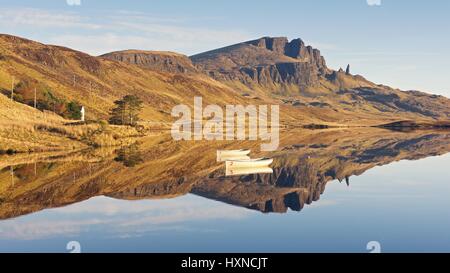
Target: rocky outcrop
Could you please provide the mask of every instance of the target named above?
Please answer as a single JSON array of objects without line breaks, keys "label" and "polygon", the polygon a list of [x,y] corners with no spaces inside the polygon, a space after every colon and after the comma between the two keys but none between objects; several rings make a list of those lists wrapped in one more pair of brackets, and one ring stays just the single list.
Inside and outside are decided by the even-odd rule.
[{"label": "rocky outcrop", "polygon": [[113,198],[130,200],[147,198],[150,197],[155,199],[160,198],[169,198],[186,194],[190,191],[193,183],[188,181],[183,177],[180,178],[167,180],[158,181],[153,183],[143,184],[136,187],[128,188],[122,191],[114,192],[105,195]]},{"label": "rocky outcrop", "polygon": [[304,88],[318,85],[320,77],[325,77],[329,72],[324,58],[318,50],[304,44],[301,39],[295,39],[289,42],[287,38],[283,37],[265,37],[259,39],[246,42],[200,54],[191,57],[191,59],[198,69],[218,80],[225,81],[229,80],[234,81],[238,81],[250,85],[255,83],[266,86],[281,83],[294,84]]},{"label": "rocky outcrop", "polygon": [[264,48],[277,53],[283,55],[296,59],[303,61],[310,64],[317,70],[323,72],[327,69],[325,60],[318,49],[315,49],[310,46],[305,46],[304,42],[300,39],[294,39],[290,43],[286,37],[277,37],[273,38],[269,37],[265,37],[253,41],[245,42],[248,44]]},{"label": "rocky outcrop", "polygon": [[130,64],[136,65],[156,71],[162,72],[175,73],[197,73],[196,69],[193,65],[190,59],[186,56],[181,54],[170,52],[147,51],[133,50],[129,50],[125,51],[121,51],[109,53],[100,56],[106,59],[123,62]]},{"label": "rocky outcrop", "polygon": [[202,180],[194,185],[191,192],[198,195],[232,204],[267,213],[271,212],[284,213],[289,209],[296,211],[300,211],[305,205],[319,200],[321,195],[324,191],[328,181],[315,166],[306,162],[293,166],[274,168],[273,174],[254,174],[235,177],[220,177]]},{"label": "rocky outcrop", "polygon": [[[261,90],[269,95],[274,93],[281,96],[285,99],[301,98],[307,101],[303,106],[323,108],[331,108],[338,113],[342,110],[348,111],[377,112],[378,117],[388,113],[396,115],[400,113],[405,116],[414,115],[421,118],[430,119],[447,120],[450,116],[447,99],[418,92],[405,92],[385,86],[376,85],[359,75],[353,75],[349,64],[336,70],[329,69],[319,50],[305,44],[301,39],[295,39],[291,41],[284,37],[265,37],[249,41],[191,56],[192,61],[198,69],[217,80],[221,81],[233,88],[240,87],[236,82],[244,84],[243,91],[247,93],[251,90]],[[314,97],[320,97],[319,101],[310,101]]]},{"label": "rocky outcrop", "polygon": [[266,213],[285,213],[290,209],[294,211],[298,211],[302,210],[305,204],[310,204],[314,201],[318,201],[326,183],[321,184],[323,188],[315,188],[311,193],[307,188],[297,187],[277,187],[272,185],[260,184],[254,180],[248,181],[242,181],[238,179],[215,179],[201,182],[195,185],[192,192],[197,195],[250,209],[257,210]]},{"label": "rocky outcrop", "polygon": [[217,75],[218,77],[223,79],[227,78],[231,80],[237,80],[246,83],[256,82],[263,85],[267,85],[277,83],[286,83],[295,84],[304,87],[315,85],[318,81],[319,77],[317,73],[308,63],[293,62],[291,63],[279,63],[272,65],[253,67],[249,67],[243,68],[233,74],[230,74],[224,77],[220,77],[223,75]]}]

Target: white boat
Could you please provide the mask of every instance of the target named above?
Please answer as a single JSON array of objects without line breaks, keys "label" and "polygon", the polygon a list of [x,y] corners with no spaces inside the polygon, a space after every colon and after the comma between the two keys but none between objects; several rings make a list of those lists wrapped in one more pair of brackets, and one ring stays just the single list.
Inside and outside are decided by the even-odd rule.
[{"label": "white boat", "polygon": [[240,155],[248,155],[250,152],[250,150],[242,149],[238,150],[217,150],[217,155],[225,156]]},{"label": "white boat", "polygon": [[269,167],[255,167],[257,168],[252,167],[250,168],[231,168],[227,169],[225,175],[228,176],[256,174],[271,174],[273,173],[273,169]]},{"label": "white boat", "polygon": [[246,150],[243,149],[239,150],[217,150],[217,161],[220,162],[226,161],[229,160],[245,160],[250,159],[248,155],[250,152],[250,150]]},{"label": "white boat", "polygon": [[267,167],[271,164],[273,163],[273,159],[267,158],[260,158],[256,159],[242,160],[226,161],[226,168],[248,168]]},{"label": "white boat", "polygon": [[250,160],[250,157],[246,155],[242,155],[244,156],[222,156],[222,157],[217,159],[218,162],[232,161],[249,160]]}]

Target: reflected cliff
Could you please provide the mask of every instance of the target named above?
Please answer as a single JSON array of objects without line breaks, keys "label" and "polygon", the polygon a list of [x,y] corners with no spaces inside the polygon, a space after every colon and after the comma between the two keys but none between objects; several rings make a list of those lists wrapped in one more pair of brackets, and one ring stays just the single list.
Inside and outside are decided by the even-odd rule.
[{"label": "reflected cliff", "polygon": [[327,183],[341,181],[343,187],[350,184],[352,176],[359,175],[372,168],[401,160],[416,160],[431,156],[441,155],[450,151],[450,131],[423,131],[401,132],[379,129],[330,129],[326,130],[303,130],[282,132],[280,150],[272,153],[255,153],[254,156],[274,158],[273,174],[254,174],[231,177],[225,177],[224,165],[216,161],[216,149],[239,149],[243,148],[258,152],[259,142],[174,142],[169,135],[163,133],[148,137],[141,144],[113,149],[99,149],[66,153],[19,154],[10,156],[4,155],[0,157],[0,219],[7,219],[54,207],[59,207],[83,201],[96,196],[104,196],[128,200],[172,198],[190,193],[242,207],[267,213],[272,212],[300,211],[307,205],[318,201],[326,189]]}]

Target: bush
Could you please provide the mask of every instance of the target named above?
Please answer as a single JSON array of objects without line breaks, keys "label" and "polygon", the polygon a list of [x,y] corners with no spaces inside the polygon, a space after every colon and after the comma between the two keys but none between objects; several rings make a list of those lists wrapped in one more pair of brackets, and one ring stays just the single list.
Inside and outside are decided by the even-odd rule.
[{"label": "bush", "polygon": [[[36,91],[36,107],[40,110],[46,110],[51,111],[66,118],[70,119],[74,119],[78,120],[81,119],[81,106],[78,102],[74,101],[67,102],[64,98],[57,97],[49,87],[40,85],[38,83],[30,81],[21,81],[15,85],[14,90],[14,100],[18,102],[26,104],[33,107],[35,98],[35,89]],[[4,90],[2,93],[9,96],[11,90]]]},{"label": "bush", "polygon": [[78,120],[81,119],[81,110],[82,106],[76,102],[74,101],[72,101],[67,104],[67,114],[69,118]]}]

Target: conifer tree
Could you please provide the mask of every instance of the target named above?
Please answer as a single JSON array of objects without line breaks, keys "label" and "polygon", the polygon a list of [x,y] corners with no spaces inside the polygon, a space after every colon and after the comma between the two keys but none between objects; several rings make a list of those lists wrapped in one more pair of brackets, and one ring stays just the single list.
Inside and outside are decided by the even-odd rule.
[{"label": "conifer tree", "polygon": [[126,95],[120,100],[114,102],[116,106],[112,109],[111,114],[109,121],[111,124],[122,125],[132,125],[132,126],[136,125],[139,120],[139,114],[143,107],[142,104],[144,103],[137,96],[131,95]]}]

